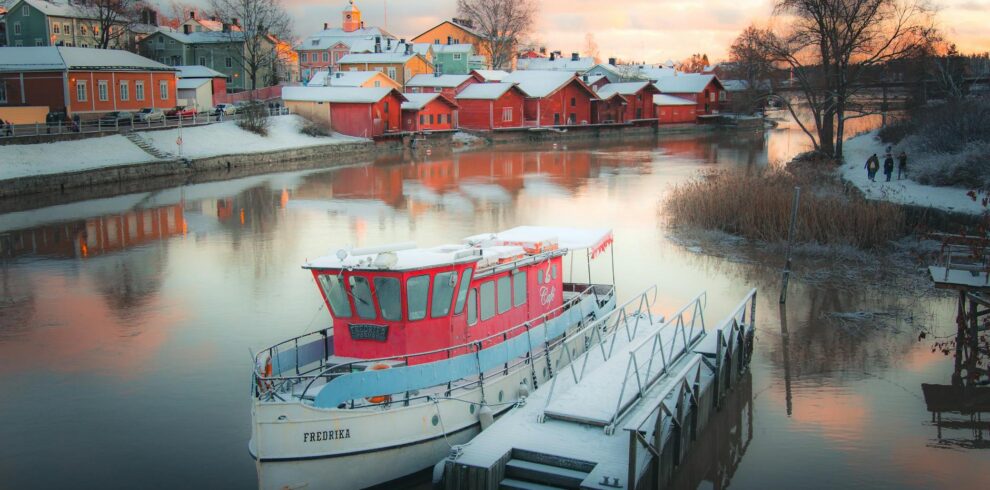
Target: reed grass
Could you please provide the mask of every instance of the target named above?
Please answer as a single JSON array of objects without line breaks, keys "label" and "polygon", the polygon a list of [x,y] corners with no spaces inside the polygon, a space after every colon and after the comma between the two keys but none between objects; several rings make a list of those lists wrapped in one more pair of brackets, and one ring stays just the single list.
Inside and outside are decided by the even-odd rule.
[{"label": "reed grass", "polygon": [[664,204],[669,224],[724,232],[763,242],[779,242],[787,240],[795,185],[802,187],[795,242],[827,245],[848,245],[863,249],[878,249],[907,234],[906,216],[898,205],[886,202],[865,200],[857,191],[846,188],[826,171],[802,171],[794,173],[780,169],[765,169],[757,171],[712,171],[675,187],[668,195]]}]

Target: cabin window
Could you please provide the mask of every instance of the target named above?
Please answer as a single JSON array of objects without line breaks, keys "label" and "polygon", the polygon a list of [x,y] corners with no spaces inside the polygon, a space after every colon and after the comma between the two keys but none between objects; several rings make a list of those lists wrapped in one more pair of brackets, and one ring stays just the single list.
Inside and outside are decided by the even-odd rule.
[{"label": "cabin window", "polygon": [[511,279],[509,275],[507,275],[498,279],[498,288],[497,292],[498,306],[498,313],[500,314],[504,313],[510,309],[512,300],[511,298],[512,292],[511,283]]},{"label": "cabin window", "polygon": [[472,268],[467,268],[462,273],[458,290],[456,304],[454,314],[458,315],[462,313],[467,294],[472,272]]},{"label": "cabin window", "polygon": [[363,319],[374,319],[377,317],[369,285],[367,279],[362,276],[350,276],[349,281],[352,297],[353,297],[358,316]]},{"label": "cabin window", "polygon": [[392,277],[376,277],[373,281],[376,295],[383,319],[393,321],[401,320],[401,295],[399,279]]},{"label": "cabin window", "polygon": [[527,297],[526,298],[527,288],[527,277],[525,272],[521,271],[513,274],[513,300],[514,306],[520,306],[526,303]]},{"label": "cabin window", "polygon": [[407,280],[407,301],[409,313],[409,320],[420,320],[426,317],[427,302],[427,298],[429,291],[429,275],[422,275],[413,277]]},{"label": "cabin window", "polygon": [[320,285],[329,301],[333,316],[337,318],[346,318],[351,316],[351,311],[349,302],[340,277],[335,275],[323,274],[318,276]]},{"label": "cabin window", "polygon": [[553,280],[556,280],[557,278],[557,268],[556,264],[553,264],[550,269],[551,276]]},{"label": "cabin window", "polygon": [[484,283],[480,287],[480,306],[481,320],[487,320],[493,318],[495,315],[495,281],[489,281]]},{"label": "cabin window", "polygon": [[437,273],[434,283],[431,310],[431,316],[435,318],[447,316],[450,312],[451,302],[453,298],[454,288],[456,281],[456,272],[451,272]]},{"label": "cabin window", "polygon": [[475,325],[478,319],[477,316],[477,289],[471,289],[468,294],[467,307],[467,319],[468,325]]}]

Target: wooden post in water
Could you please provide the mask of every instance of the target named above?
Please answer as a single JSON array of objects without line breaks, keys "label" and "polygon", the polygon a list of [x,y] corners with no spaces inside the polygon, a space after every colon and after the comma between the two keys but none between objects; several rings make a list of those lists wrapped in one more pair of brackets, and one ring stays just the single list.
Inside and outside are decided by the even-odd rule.
[{"label": "wooden post in water", "polygon": [[787,289],[791,267],[791,256],[795,232],[801,186],[795,186],[795,190],[788,236],[788,240],[786,256],[786,261],[782,276],[782,289],[779,302],[782,304],[786,302]]}]

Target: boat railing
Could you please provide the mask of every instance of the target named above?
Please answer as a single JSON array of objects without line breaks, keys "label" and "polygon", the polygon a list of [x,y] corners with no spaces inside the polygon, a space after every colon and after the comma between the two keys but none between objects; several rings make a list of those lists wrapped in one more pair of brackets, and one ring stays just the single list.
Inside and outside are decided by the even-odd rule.
[{"label": "boat railing", "polygon": [[[703,336],[705,329],[703,311],[707,298],[706,293],[700,293],[671,316],[656,332],[633,344],[640,319],[646,319],[649,326],[655,323],[650,309],[651,305],[645,292],[635,299],[636,309],[630,313],[626,308],[617,308],[611,315],[601,318],[606,322],[613,318],[616,324],[621,323],[626,326],[627,340],[633,345],[625,350],[629,355],[616,402],[616,406],[605,425],[610,432],[617,419],[633,406],[658,379],[668,374],[669,367],[679,359]],[[603,335],[596,331],[598,349],[603,361],[611,360],[620,330],[616,328]],[[588,374],[586,370],[593,349],[589,349],[583,357],[580,370],[572,366],[571,370],[575,386]],[[544,411],[551,403],[555,386],[551,386]],[[633,318],[633,329],[627,327]],[[635,380],[635,386],[630,386],[630,380]],[[631,395],[627,397],[627,389]]]},{"label": "boat railing", "polygon": [[[326,329],[296,337],[279,343],[259,352],[255,357],[254,381],[252,388],[255,397],[269,399],[280,399],[277,393],[287,386],[292,386],[304,382],[308,383],[299,398],[304,398],[317,380],[323,379],[328,383],[336,377],[351,373],[354,369],[379,363],[400,362],[408,366],[411,360],[427,357],[434,359],[442,359],[475,352],[523,333],[552,319],[591,296],[600,304],[614,294],[614,289],[611,285],[577,284],[568,286],[577,294],[566,300],[558,307],[528,321],[496,334],[452,347],[417,353],[369,359],[362,359],[336,364],[328,362],[333,351],[332,340]],[[272,374],[262,371],[269,359],[272,363]],[[313,363],[318,364],[304,370],[299,369]],[[314,357],[322,351],[323,358]],[[287,370],[295,374],[285,375]]]},{"label": "boat railing", "polygon": [[[667,377],[672,381],[656,396],[650,396],[657,403],[648,410],[642,410],[625,424],[623,430],[628,433],[629,443],[627,488],[637,488],[640,475],[639,454],[643,453],[648,459],[652,456],[653,465],[658,465],[669,443],[674,445],[673,454],[680,454],[679,445],[686,431],[692,440],[696,437],[698,420],[697,413],[702,400],[703,378],[710,372],[714,383],[711,409],[721,409],[723,395],[731,386],[732,381],[745,366],[752,353],[752,336],[755,329],[756,299],[756,289],[751,289],[735,309],[714,330],[713,337],[716,345],[696,349],[697,355],[693,356],[683,367]],[[670,437],[664,437],[668,427],[671,432]]]},{"label": "boat railing", "polygon": [[942,240],[942,245],[935,261],[936,265],[942,268],[942,280],[947,281],[952,270],[964,271],[974,274],[982,274],[986,285],[990,286],[990,241],[986,237],[944,234],[934,234],[933,238]]}]

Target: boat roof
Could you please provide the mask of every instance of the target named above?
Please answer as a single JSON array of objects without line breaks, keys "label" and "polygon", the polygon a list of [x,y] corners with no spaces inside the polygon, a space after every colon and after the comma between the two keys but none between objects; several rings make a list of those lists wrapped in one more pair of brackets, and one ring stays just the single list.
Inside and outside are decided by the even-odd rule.
[{"label": "boat roof", "polygon": [[592,257],[605,250],[612,241],[612,231],[608,229],[586,229],[553,227],[521,226],[506,231],[474,235],[466,238],[459,244],[448,244],[419,249],[414,243],[405,243],[360,249],[344,249],[308,262],[302,267],[310,269],[338,269],[404,271],[417,270],[476,262],[479,269],[496,265],[503,260],[537,255],[552,250],[564,249],[569,250],[588,249]]}]

